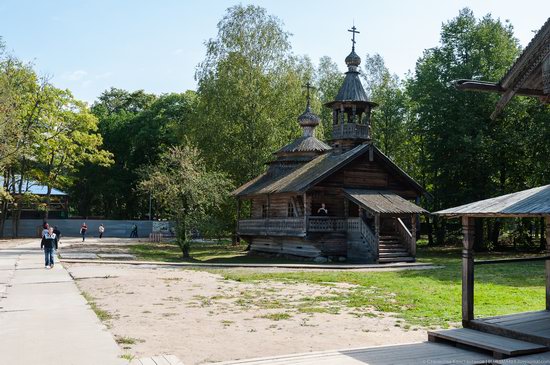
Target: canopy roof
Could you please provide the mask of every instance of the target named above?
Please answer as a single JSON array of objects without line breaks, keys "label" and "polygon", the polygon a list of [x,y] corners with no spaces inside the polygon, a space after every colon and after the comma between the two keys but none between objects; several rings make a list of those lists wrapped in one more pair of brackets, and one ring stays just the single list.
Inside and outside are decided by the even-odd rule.
[{"label": "canopy roof", "polygon": [[500,81],[496,83],[477,80],[459,80],[455,81],[455,88],[462,90],[468,90],[489,91],[503,93],[496,106],[495,110],[491,116],[494,119],[503,109],[515,94],[531,96],[540,96],[542,101],[549,102],[548,90],[545,90],[543,83],[543,66],[544,62],[550,62],[550,17],[548,19],[515,62]]},{"label": "canopy roof", "polygon": [[421,214],[428,213],[426,210],[392,192],[360,189],[344,189],[344,193],[349,199],[368,211],[378,214]]},{"label": "canopy roof", "polygon": [[489,217],[524,217],[543,216],[550,215],[550,184],[543,186],[517,192],[489,199],[479,201],[448,209],[443,210],[433,213],[442,216],[466,216]]}]

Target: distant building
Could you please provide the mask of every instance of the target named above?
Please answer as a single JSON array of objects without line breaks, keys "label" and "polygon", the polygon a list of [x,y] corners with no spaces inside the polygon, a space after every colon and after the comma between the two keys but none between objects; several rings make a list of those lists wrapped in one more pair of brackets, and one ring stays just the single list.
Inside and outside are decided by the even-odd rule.
[{"label": "distant building", "polygon": [[332,138],[329,145],[316,138],[314,132],[321,119],[310,111],[309,98],[309,87],[307,105],[304,113],[297,118],[304,135],[274,153],[277,158],[269,164],[267,172],[248,182],[234,191],[240,205],[241,201],[250,201],[251,216],[247,219],[238,219],[237,233],[249,242],[253,251],[309,257],[341,257],[360,262],[380,262],[415,261],[417,215],[427,212],[415,204],[425,190],[376,147],[371,139],[370,128],[371,109],[377,106],[368,100],[360,79],[358,68],[362,60],[355,52],[353,40],[352,52],[344,59],[348,67],[345,79],[334,101],[324,105],[332,109]]},{"label": "distant building", "polygon": [[[40,204],[44,204],[48,189],[47,186],[43,185],[31,180],[23,179],[22,185],[20,178],[16,178],[14,182],[10,182],[7,187],[4,183],[4,179],[0,176],[0,184],[13,195],[18,196],[18,195],[27,193],[32,194],[38,197],[39,202],[31,202],[23,203],[21,211],[21,219],[38,219],[43,217],[43,209],[38,208]],[[60,218],[68,218],[68,206],[69,198],[68,194],[58,189],[52,188],[50,196],[49,211],[49,218],[53,219]],[[21,186],[21,190],[19,190],[20,184]],[[10,207],[9,211],[13,210]],[[13,187],[15,185],[15,190]]]}]

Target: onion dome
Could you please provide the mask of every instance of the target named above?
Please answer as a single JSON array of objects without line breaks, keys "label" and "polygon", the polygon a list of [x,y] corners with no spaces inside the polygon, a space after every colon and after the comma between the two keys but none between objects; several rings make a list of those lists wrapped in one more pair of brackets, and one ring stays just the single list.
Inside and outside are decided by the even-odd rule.
[{"label": "onion dome", "polygon": [[351,53],[345,58],[345,62],[348,67],[353,66],[357,67],[358,66],[359,66],[361,62],[361,58],[355,53],[354,48]]},{"label": "onion dome", "polygon": [[314,127],[320,124],[320,118],[315,114],[311,111],[309,100],[308,99],[305,111],[297,118],[300,125],[300,126],[305,127]]}]

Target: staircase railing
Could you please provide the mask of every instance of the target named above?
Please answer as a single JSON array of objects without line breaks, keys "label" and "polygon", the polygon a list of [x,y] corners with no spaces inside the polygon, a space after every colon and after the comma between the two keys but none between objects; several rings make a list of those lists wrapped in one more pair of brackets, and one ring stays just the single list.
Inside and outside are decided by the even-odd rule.
[{"label": "staircase railing", "polygon": [[365,222],[361,219],[359,219],[359,223],[360,233],[362,237],[362,238],[366,243],[366,244],[372,248],[375,253],[375,257],[377,261],[378,260],[379,254],[379,249],[378,244],[379,240],[377,236]]},{"label": "staircase railing", "polygon": [[397,222],[396,227],[401,239],[401,241],[404,245],[411,256],[415,256],[416,246],[415,240],[412,234],[407,227],[401,218],[396,218]]}]

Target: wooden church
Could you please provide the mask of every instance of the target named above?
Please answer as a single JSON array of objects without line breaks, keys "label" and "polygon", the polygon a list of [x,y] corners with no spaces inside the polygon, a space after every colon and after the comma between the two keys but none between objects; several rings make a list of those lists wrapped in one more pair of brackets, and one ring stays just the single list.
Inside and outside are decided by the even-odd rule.
[{"label": "wooden church", "polygon": [[348,70],[335,100],[324,105],[332,109],[332,138],[328,145],[315,137],[315,129],[321,119],[310,111],[309,92],[305,112],[297,118],[303,130],[303,135],[274,153],[275,157],[265,173],[246,183],[232,193],[238,198],[239,212],[242,201],[250,200],[250,218],[238,217],[237,234],[250,243],[251,251],[316,258],[320,261],[327,259],[368,263],[415,261],[417,216],[427,212],[415,204],[425,191],[420,185],[379,150],[371,138],[370,127],[371,110],[377,105],[369,101],[362,85],[358,69],[362,59],[355,53],[355,27],[353,27],[352,51],[345,59]]}]

